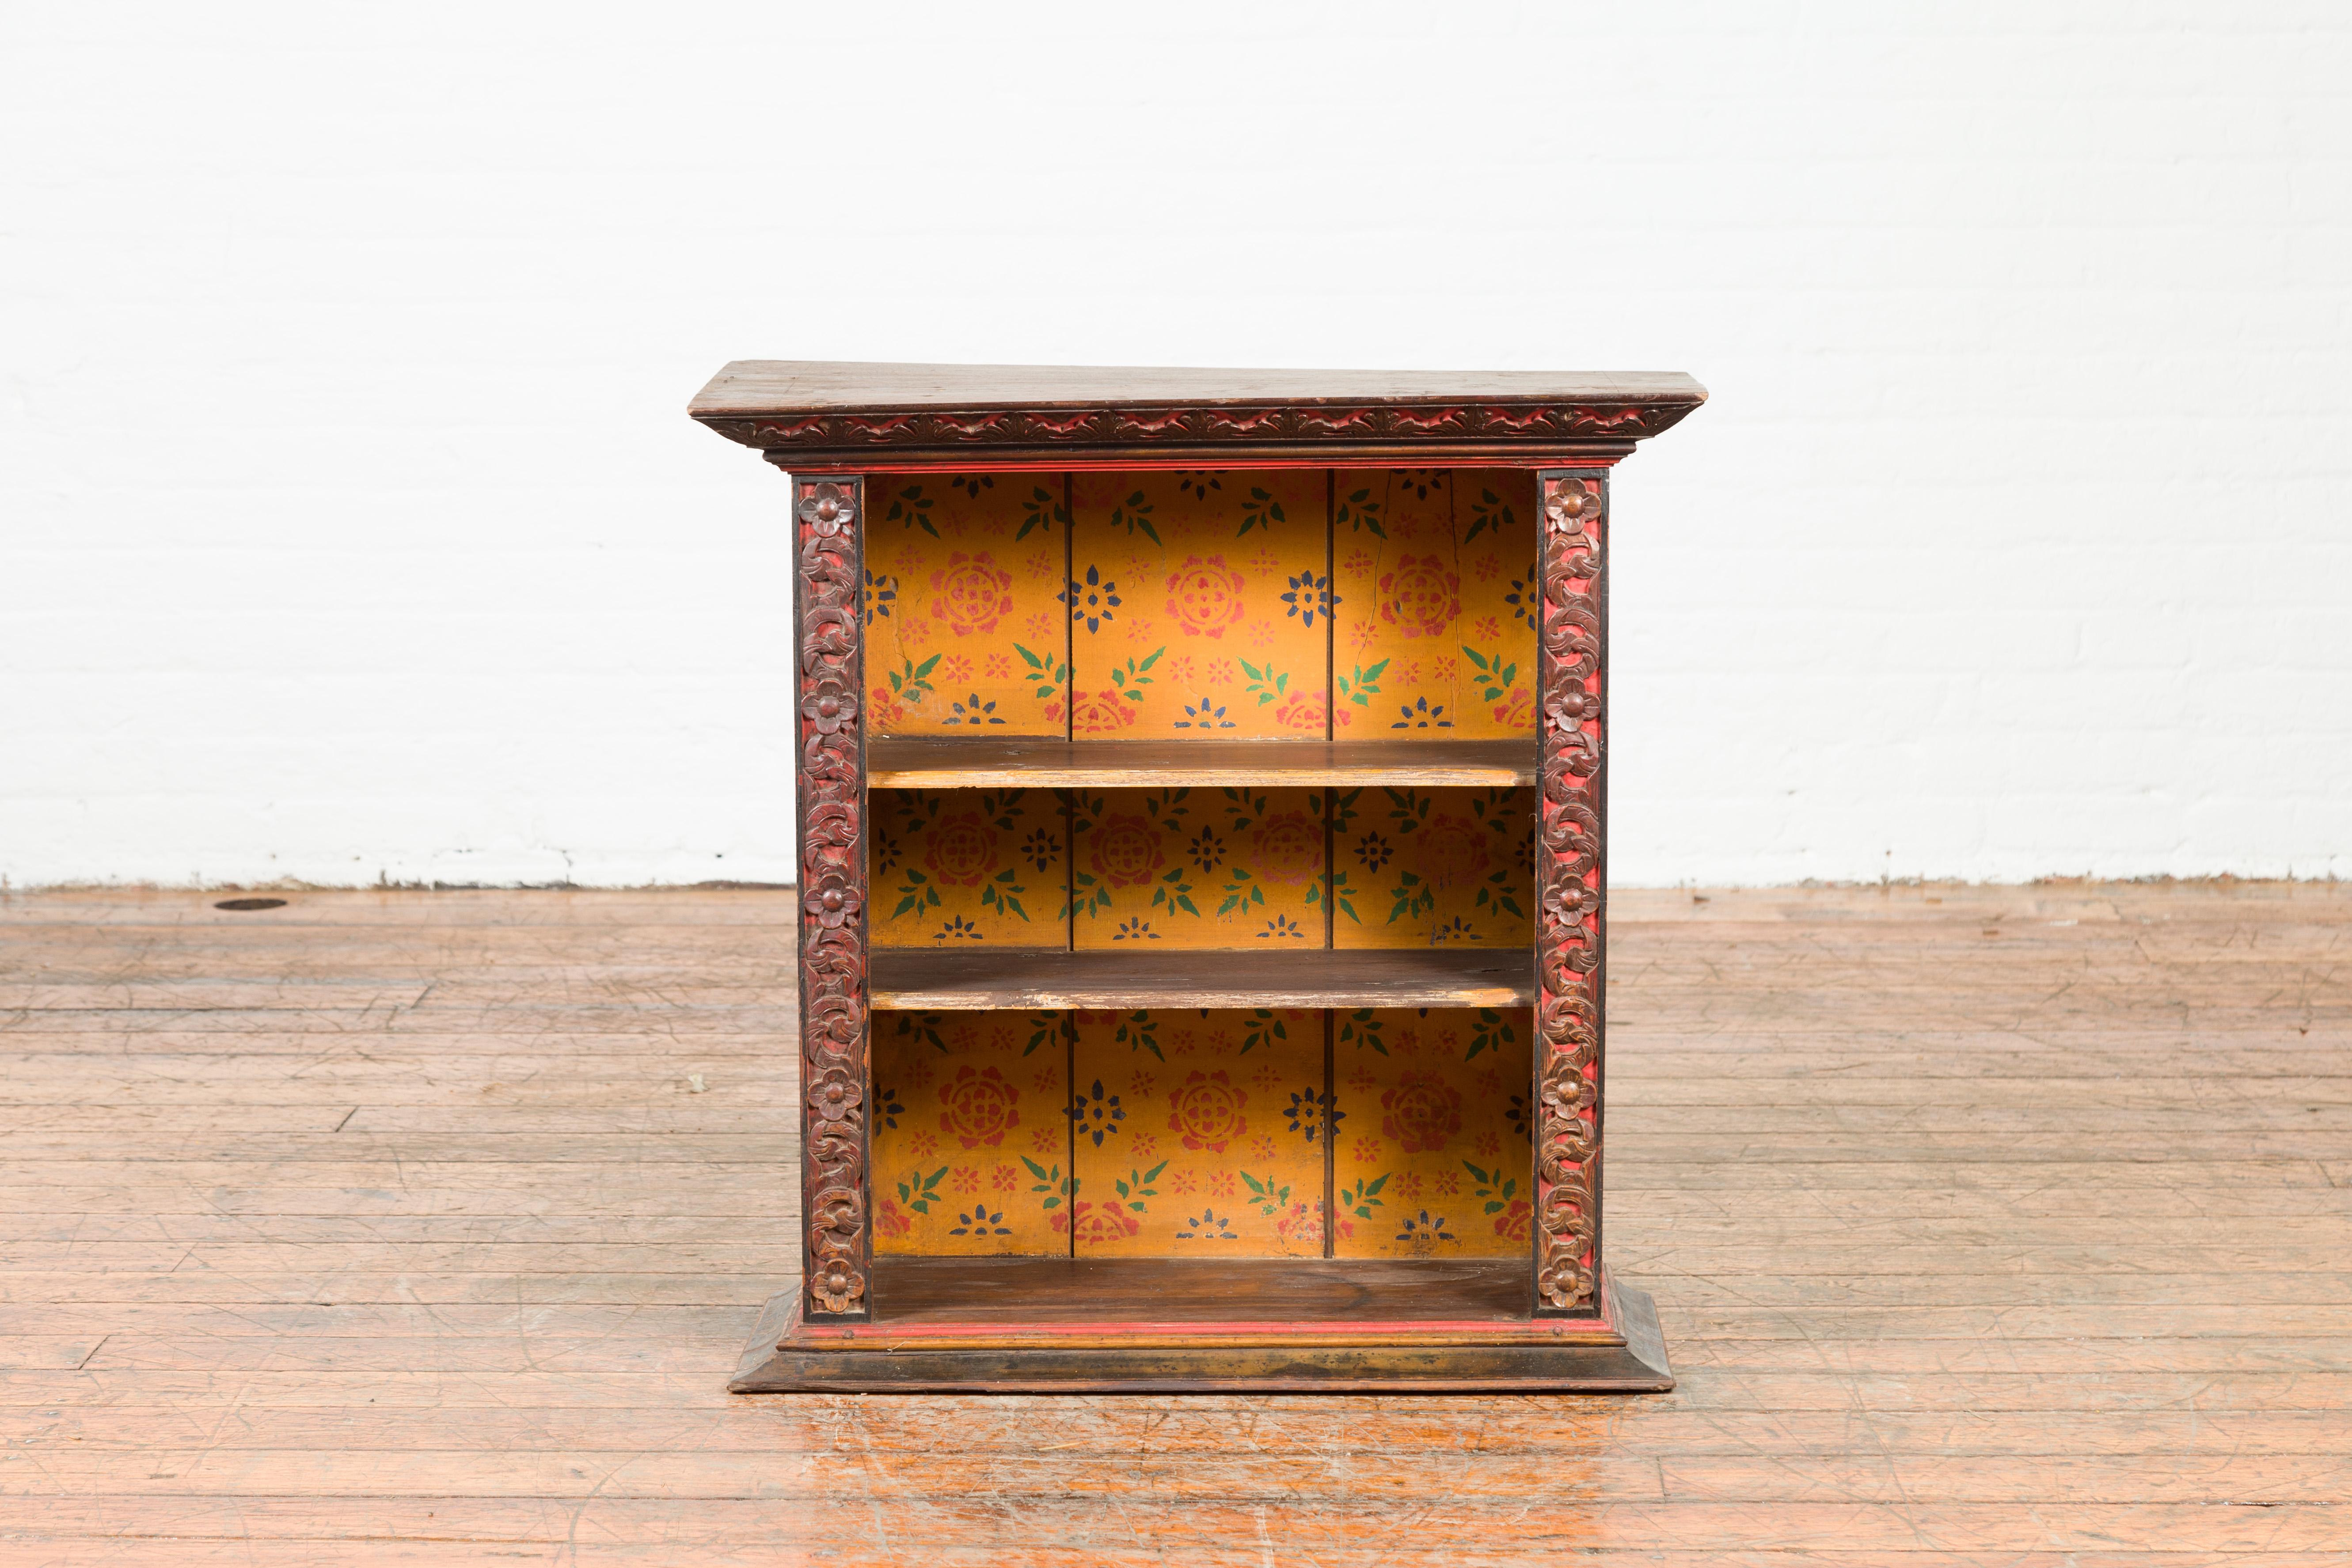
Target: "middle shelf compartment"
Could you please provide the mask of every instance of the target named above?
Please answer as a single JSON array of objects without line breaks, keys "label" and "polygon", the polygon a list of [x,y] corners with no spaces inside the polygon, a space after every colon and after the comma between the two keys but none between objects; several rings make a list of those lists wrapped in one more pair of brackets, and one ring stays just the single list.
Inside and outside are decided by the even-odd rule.
[{"label": "middle shelf compartment", "polygon": [[869,994],[877,1008],[932,1011],[1051,1008],[1386,1007],[1509,1007],[1532,1005],[1537,987],[1532,948],[1422,947],[1390,949],[1152,950],[873,949],[870,959]]}]

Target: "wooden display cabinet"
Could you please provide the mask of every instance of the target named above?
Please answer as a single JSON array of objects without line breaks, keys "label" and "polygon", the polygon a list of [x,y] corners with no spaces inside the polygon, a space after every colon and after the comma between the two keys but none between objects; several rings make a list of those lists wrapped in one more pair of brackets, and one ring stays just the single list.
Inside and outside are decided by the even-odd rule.
[{"label": "wooden display cabinet", "polygon": [[803,1281],[770,1303],[734,1389],[1665,1389],[1673,1384],[1649,1298],[1610,1279],[1601,1253],[1607,486],[1613,463],[1704,401],[1687,376],[1120,370],[747,362],[727,366],[692,403],[693,416],[789,472],[795,534]]}]

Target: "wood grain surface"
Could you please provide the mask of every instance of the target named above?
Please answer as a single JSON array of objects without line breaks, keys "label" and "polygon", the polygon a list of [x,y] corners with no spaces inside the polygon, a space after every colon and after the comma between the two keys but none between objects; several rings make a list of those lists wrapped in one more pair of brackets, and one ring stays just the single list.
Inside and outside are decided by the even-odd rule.
[{"label": "wood grain surface", "polygon": [[1620,893],[1612,900],[1610,1266],[1656,1296],[1679,1386],[1662,1396],[757,1396],[720,1392],[756,1315],[795,1261],[791,893],[305,893],[257,913],[215,912],[211,896],[94,892],[0,900],[0,1563],[397,1563],[1490,1564],[1582,1561],[1688,1567],[2336,1565],[2352,1533],[2352,893],[2323,886],[2242,885]]},{"label": "wood grain surface", "polygon": [[1167,404],[1373,405],[1435,401],[1577,403],[1647,400],[1697,405],[1706,390],[1683,373],[1613,372],[1475,372],[946,364],[858,362],[736,361],[726,364],[693,399],[689,411],[698,417],[780,416],[817,412],[1010,407],[1080,407]]},{"label": "wood grain surface", "polygon": [[1270,787],[1304,784],[1394,787],[1507,786],[1534,782],[1536,759],[1533,741],[1496,740],[1244,741],[1126,741],[899,736],[868,740],[868,784],[877,788],[1169,787],[1251,784]]},{"label": "wood grain surface", "polygon": [[1353,951],[1237,949],[1149,950],[1108,947],[1083,951],[875,949],[870,983],[876,1008],[913,1010],[1403,1007],[1513,1007],[1530,1003],[1535,983],[1532,952],[1452,947]]}]

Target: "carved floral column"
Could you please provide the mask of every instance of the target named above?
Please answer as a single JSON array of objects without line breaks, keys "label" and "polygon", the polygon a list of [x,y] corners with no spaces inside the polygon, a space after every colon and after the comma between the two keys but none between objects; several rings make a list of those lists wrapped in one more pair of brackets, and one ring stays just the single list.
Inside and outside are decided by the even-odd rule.
[{"label": "carved floral column", "polygon": [[1536,1310],[1548,1316],[1594,1312],[1600,1246],[1600,1080],[1601,1066],[1604,868],[1602,855],[1605,590],[1602,574],[1606,469],[1548,470],[1539,475],[1542,495],[1539,782],[1541,789],[1538,864],[1537,1152]]},{"label": "carved floral column", "polygon": [[802,914],[799,976],[803,1085],[804,1311],[813,1319],[853,1322],[871,1316],[867,1100],[869,1040],[866,937],[866,860],[863,826],[861,589],[862,479],[794,480],[797,546],[796,625]]}]

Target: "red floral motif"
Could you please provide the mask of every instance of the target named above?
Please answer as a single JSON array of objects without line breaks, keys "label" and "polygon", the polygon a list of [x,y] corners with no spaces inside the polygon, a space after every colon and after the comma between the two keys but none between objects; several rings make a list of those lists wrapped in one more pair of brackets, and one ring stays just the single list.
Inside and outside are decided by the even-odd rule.
[{"label": "red floral motif", "polygon": [[1225,1152],[1228,1144],[1247,1130],[1243,1110],[1246,1102],[1245,1092],[1233,1086],[1225,1070],[1206,1073],[1197,1070],[1189,1074],[1185,1083],[1171,1092],[1173,1111],[1168,1127],[1180,1134],[1187,1149]]},{"label": "red floral motif", "polygon": [[960,1140],[965,1149],[1000,1146],[1006,1132],[1021,1123],[1015,1109],[1019,1092],[993,1066],[979,1069],[967,1066],[959,1068],[954,1080],[940,1087],[939,1097],[947,1109],[940,1119],[940,1131]]},{"label": "red floral motif", "polygon": [[1528,1237],[1533,1207],[1528,1199],[1512,1199],[1503,1213],[1496,1217],[1494,1227],[1496,1234],[1507,1239],[1521,1242]]},{"label": "red floral motif", "polygon": [[1127,1239],[1139,1234],[1140,1223],[1118,1201],[1106,1201],[1098,1205],[1080,1200],[1075,1205],[1072,1222],[1074,1237],[1079,1244],[1098,1244]]},{"label": "red floral motif", "polygon": [[1080,734],[1108,732],[1129,727],[1137,721],[1138,710],[1122,700],[1121,695],[1116,689],[1107,689],[1097,694],[1075,696],[1071,704],[1070,716],[1072,730]]},{"label": "red floral motif", "polygon": [[1322,1240],[1323,1226],[1320,1205],[1297,1202],[1276,1219],[1276,1236],[1285,1240],[1319,1247]]},{"label": "red floral motif", "polygon": [[1150,883],[1165,864],[1160,833],[1147,816],[1139,815],[1108,815],[1089,836],[1092,869],[1112,886],[1140,886]]},{"label": "red floral motif", "polygon": [[1447,636],[1460,612],[1458,577],[1438,556],[1416,557],[1408,554],[1401,557],[1393,569],[1380,579],[1381,616],[1397,626],[1405,637]]},{"label": "red floral motif", "polygon": [[1253,852],[1258,874],[1267,882],[1286,886],[1298,886],[1319,875],[1323,868],[1323,834],[1320,825],[1302,811],[1273,813],[1260,822],[1253,837]]},{"label": "red floral motif", "polygon": [[1275,707],[1274,717],[1277,723],[1288,728],[1319,731],[1325,728],[1328,713],[1325,690],[1318,689],[1312,692],[1303,690],[1288,694]]},{"label": "red floral motif", "polygon": [[878,1223],[883,1235],[890,1237],[900,1237],[910,1233],[913,1227],[913,1221],[901,1208],[895,1198],[886,1196],[881,1199],[878,1213]]},{"label": "red floral motif", "polygon": [[885,727],[898,723],[906,717],[906,708],[898,697],[884,687],[878,686],[872,689],[868,710],[870,716],[877,726]]},{"label": "red floral motif", "polygon": [[1225,628],[1240,621],[1244,614],[1244,574],[1228,567],[1220,554],[1207,557],[1191,556],[1169,576],[1167,611],[1187,635],[1221,638]]},{"label": "red floral motif", "polygon": [[1461,1094],[1437,1074],[1406,1070],[1396,1085],[1381,1095],[1383,1134],[1397,1141],[1403,1153],[1441,1151],[1451,1135],[1461,1129]]},{"label": "red floral motif", "polygon": [[940,882],[958,886],[978,886],[996,868],[998,832],[976,809],[942,818],[925,835],[924,866]]},{"label": "red floral motif", "polygon": [[1473,883],[1484,877],[1489,868],[1493,832],[1474,820],[1441,813],[1424,828],[1422,862],[1434,885],[1441,888]]},{"label": "red floral motif", "polygon": [[985,552],[968,556],[959,552],[951,553],[944,569],[932,574],[932,617],[945,622],[958,637],[994,631],[1000,617],[1013,612],[1012,574],[998,568]]},{"label": "red floral motif", "polygon": [[1496,722],[1517,728],[1532,728],[1534,721],[1534,713],[1531,695],[1525,687],[1514,687],[1503,700],[1493,705],[1491,710]]}]

